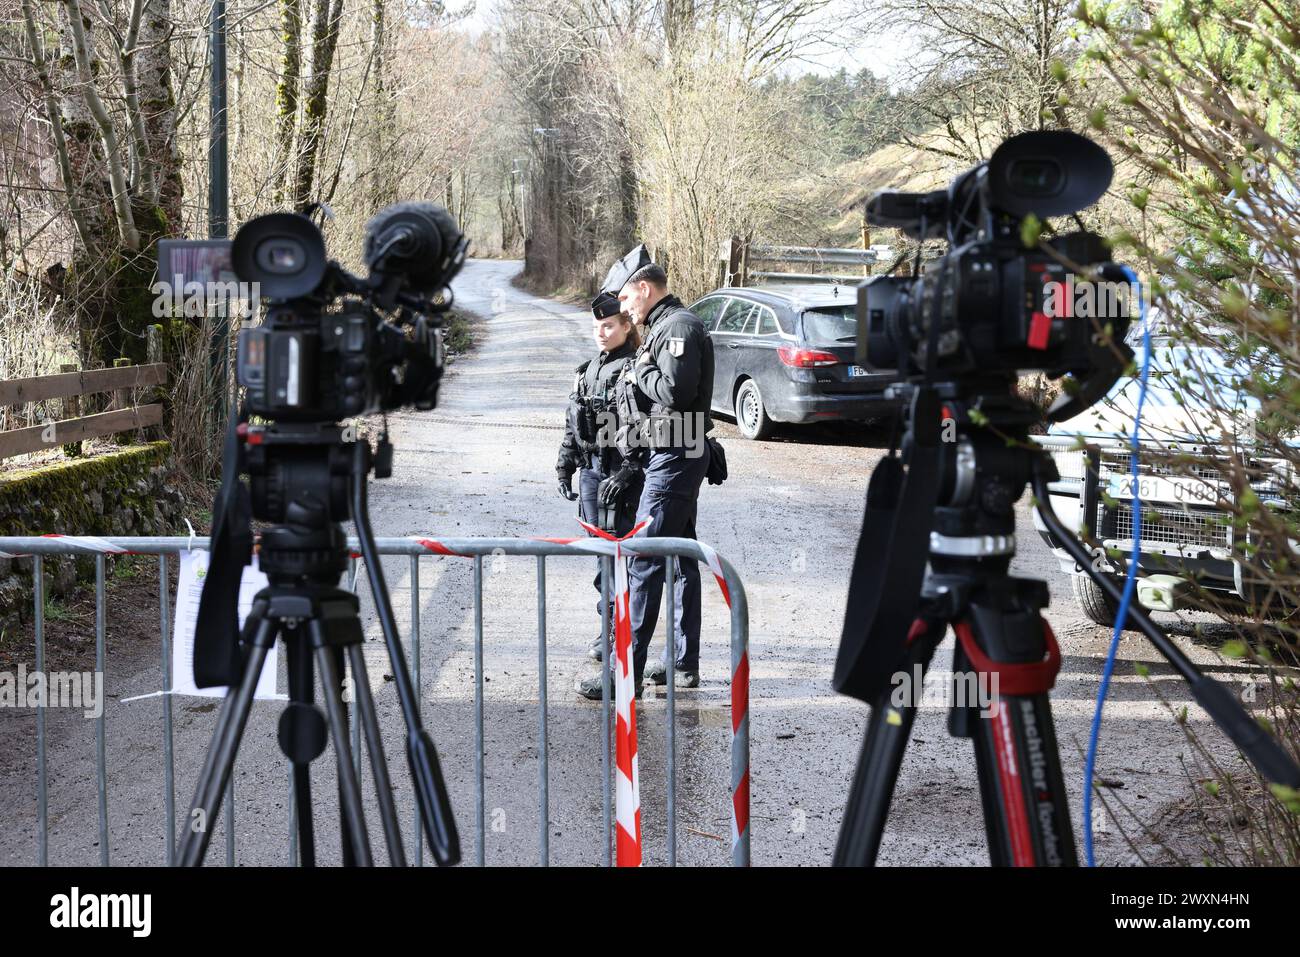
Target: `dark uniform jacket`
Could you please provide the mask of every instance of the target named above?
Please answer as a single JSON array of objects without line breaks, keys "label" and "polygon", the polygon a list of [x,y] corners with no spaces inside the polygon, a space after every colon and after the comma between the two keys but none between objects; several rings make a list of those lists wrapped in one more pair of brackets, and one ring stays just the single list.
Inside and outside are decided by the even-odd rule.
[{"label": "dark uniform jacket", "polygon": [[601,351],[600,356],[578,365],[566,415],[565,429],[557,462],[557,472],[575,472],[580,469],[595,468],[609,475],[626,464],[639,467],[639,458],[624,456],[615,444],[616,431],[619,425],[615,396],[616,385],[634,357],[636,351],[628,341],[610,352]]},{"label": "dark uniform jacket", "polygon": [[[643,420],[647,415],[651,420],[673,412],[679,420],[684,413],[697,420],[690,426],[706,433],[714,428],[710,413],[714,374],[713,343],[701,320],[672,295],[667,295],[653,308],[646,319],[643,342],[634,360],[631,382],[626,375],[620,384],[621,411],[634,403]],[[652,438],[650,443],[662,446],[665,440]],[[641,361],[648,355],[650,361]]]}]

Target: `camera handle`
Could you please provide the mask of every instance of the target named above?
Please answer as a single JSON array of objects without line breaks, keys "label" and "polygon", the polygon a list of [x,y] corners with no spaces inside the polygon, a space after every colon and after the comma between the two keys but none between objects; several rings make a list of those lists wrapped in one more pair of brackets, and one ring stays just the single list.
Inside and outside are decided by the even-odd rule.
[{"label": "camera handle", "polygon": [[399,702],[407,729],[407,753],[422,819],[434,857],[441,866],[455,865],[460,859],[459,839],[434,741],[422,724],[419,709],[419,696],[410,676],[385,581],[368,510],[367,478],[371,465],[371,449],[366,439],[355,441],[351,478],[352,514],[385,642],[388,650]]},{"label": "camera handle", "polygon": [[[1294,789],[1300,788],[1300,767],[1275,738],[1253,718],[1224,685],[1203,673],[1169,638],[1144,609],[1130,601],[1127,616],[1128,622],[1143,634],[1188,684],[1195,700],[1241,751],[1265,779]],[[1034,455],[1031,484],[1038,514],[1051,534],[1089,576],[1118,606],[1122,596],[1122,590],[1105,575],[1093,567],[1092,557],[1074,532],[1069,531],[1051,506],[1049,483],[1058,479],[1054,462],[1045,454]]]}]

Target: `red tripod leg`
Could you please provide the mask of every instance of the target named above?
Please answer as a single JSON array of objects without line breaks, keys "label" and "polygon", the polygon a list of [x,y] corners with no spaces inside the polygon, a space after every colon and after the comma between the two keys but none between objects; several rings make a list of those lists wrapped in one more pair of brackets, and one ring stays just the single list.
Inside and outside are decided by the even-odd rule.
[{"label": "red tripod leg", "polygon": [[975,672],[981,701],[965,708],[967,734],[974,742],[992,864],[1015,866],[1075,866],[1077,860],[1048,694],[1060,666],[1060,652],[1052,631],[1035,608],[1013,607],[1007,609],[973,604],[969,615],[954,626],[959,645],[953,673]]}]

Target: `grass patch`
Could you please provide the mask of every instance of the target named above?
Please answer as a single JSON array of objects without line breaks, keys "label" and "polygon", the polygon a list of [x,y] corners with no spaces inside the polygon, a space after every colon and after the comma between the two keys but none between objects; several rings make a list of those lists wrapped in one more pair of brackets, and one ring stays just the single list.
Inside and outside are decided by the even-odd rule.
[{"label": "grass patch", "polygon": [[465,354],[472,350],[475,343],[470,315],[464,311],[452,309],[446,316],[443,327],[444,345],[449,355],[454,356]]},{"label": "grass patch", "polygon": [[59,599],[47,598],[45,604],[44,617],[47,622],[66,622],[75,621],[83,617],[83,616]]},{"label": "grass patch", "polygon": [[138,566],[131,556],[121,556],[114,564],[112,572],[112,576],[115,580],[122,581],[129,581],[138,577],[140,570]]}]

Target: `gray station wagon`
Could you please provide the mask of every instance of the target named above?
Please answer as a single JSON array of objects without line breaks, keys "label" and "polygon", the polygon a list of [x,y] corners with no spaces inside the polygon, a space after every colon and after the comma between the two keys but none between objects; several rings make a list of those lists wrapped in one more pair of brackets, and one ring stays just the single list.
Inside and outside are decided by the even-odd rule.
[{"label": "gray station wagon", "polygon": [[711,333],[716,358],[712,410],[735,417],[739,431],[747,438],[760,439],[770,434],[776,422],[795,423],[841,420],[869,421],[891,414],[895,406],[881,395],[884,388],[896,378],[893,372],[863,368],[855,363],[856,335],[855,290],[848,286],[772,288],[726,287],[707,294],[690,307]]}]

